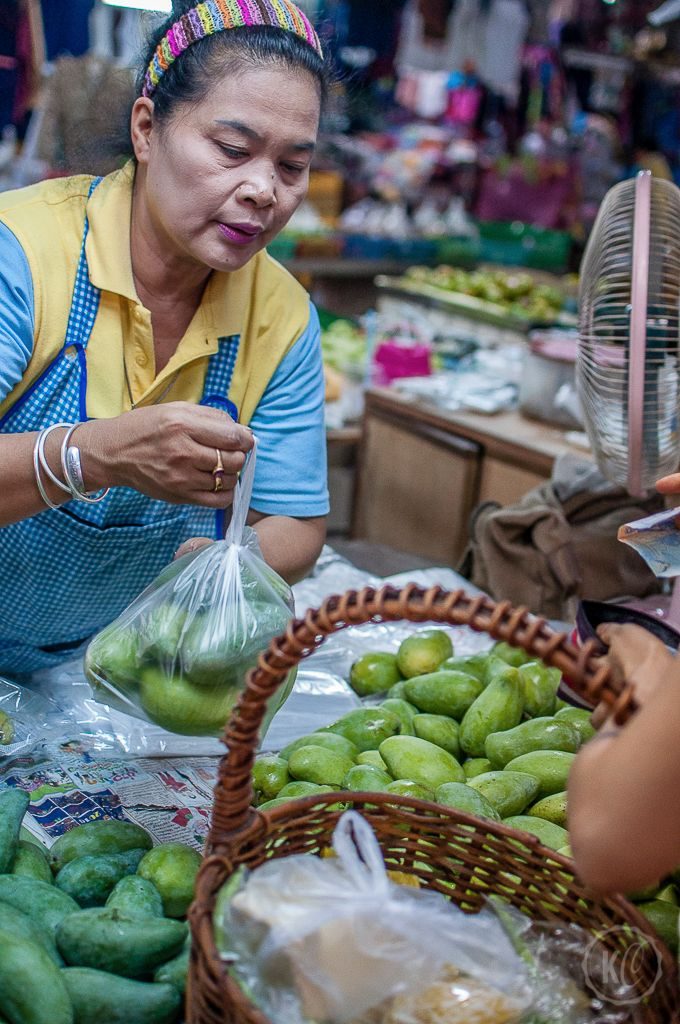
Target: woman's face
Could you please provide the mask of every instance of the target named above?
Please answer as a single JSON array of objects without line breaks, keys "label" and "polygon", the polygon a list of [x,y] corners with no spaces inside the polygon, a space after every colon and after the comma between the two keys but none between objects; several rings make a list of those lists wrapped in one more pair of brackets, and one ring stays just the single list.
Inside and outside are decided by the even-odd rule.
[{"label": "woman's face", "polygon": [[149,117],[149,101],[138,100],[133,111],[133,138],[138,164],[144,172],[136,200],[145,203],[148,221],[163,247],[179,260],[221,271],[234,271],[243,266],[281,231],[308,192],[309,170],[317,138],[320,113],[319,87],[310,74],[282,68],[245,69],[215,82],[208,95],[197,104],[180,105],[167,120],[159,124]]}]

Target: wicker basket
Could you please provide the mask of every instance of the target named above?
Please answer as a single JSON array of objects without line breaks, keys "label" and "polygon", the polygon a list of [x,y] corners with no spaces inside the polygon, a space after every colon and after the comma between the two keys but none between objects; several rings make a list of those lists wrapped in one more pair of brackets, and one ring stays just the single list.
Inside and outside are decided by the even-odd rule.
[{"label": "wicker basket", "polygon": [[[292,622],[285,636],[273,641],[250,676],[224,736],[229,752],[221,759],[207,853],[198,877],[196,899],[189,912],[193,943],[186,1008],[190,1024],[271,1024],[228,975],[215,947],[212,917],[218,891],[239,865],[257,866],[267,859],[303,852],[317,853],[328,846],[340,812],[329,807],[338,801],[337,793],[303,798],[263,813],[252,807],[251,773],[266,701],[284,679],[289,669],[314,651],[326,637],[346,627],[371,622],[406,620],[470,626],[519,647],[567,673],[575,690],[591,700],[606,700],[622,722],[635,707],[631,691],[615,687],[605,667],[594,659],[592,644],[576,650],[562,634],[554,634],[545,622],[507,604],[435,587],[426,591],[413,585],[403,588],[366,589],[327,599],[319,610],[309,610],[304,620]],[[429,802],[382,793],[342,793],[342,801],[360,811],[372,825],[385,856],[402,862],[402,869],[417,876],[424,887],[442,892],[470,913],[480,909],[485,893],[494,892],[532,917],[573,922],[597,935],[621,963],[633,940],[631,926],[654,940],[643,944],[636,961],[635,986],[642,999],[633,1012],[639,1024],[671,1024],[678,1019],[677,966],[642,914],[621,897],[594,899],[574,875],[572,861],[542,846],[533,836]]]}]

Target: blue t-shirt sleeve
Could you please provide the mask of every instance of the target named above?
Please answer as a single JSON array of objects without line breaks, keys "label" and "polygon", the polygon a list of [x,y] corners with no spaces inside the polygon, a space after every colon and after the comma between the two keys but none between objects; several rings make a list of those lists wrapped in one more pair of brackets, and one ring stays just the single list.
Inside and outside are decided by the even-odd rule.
[{"label": "blue t-shirt sleeve", "polygon": [[23,249],[15,235],[0,221],[0,403],[6,398],[23,377],[33,350],[34,328],[34,297],[31,271]]},{"label": "blue t-shirt sleeve", "polygon": [[249,424],[259,442],[251,507],[260,513],[298,517],[325,516],[329,512],[324,404],[325,394],[318,315],[311,304],[308,326],[281,362],[265,391]]}]

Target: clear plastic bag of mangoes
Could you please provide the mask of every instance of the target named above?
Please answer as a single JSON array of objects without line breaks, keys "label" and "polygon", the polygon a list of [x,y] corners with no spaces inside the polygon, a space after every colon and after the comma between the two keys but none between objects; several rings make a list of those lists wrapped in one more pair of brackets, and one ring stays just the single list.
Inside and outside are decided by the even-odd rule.
[{"label": "clear plastic bag of mangoes", "polygon": [[[246,676],[272,638],[283,633],[294,609],[293,596],[286,582],[263,560],[255,532],[245,524],[251,496],[255,459],[252,453],[237,485],[231,522],[225,538],[173,562],[130,604],[116,620],[92,639],[85,656],[85,672],[97,700],[127,714],[152,722],[173,733],[198,736],[220,736],[244,685]],[[293,672],[285,685],[270,699],[263,727],[263,734],[293,687]]]}]

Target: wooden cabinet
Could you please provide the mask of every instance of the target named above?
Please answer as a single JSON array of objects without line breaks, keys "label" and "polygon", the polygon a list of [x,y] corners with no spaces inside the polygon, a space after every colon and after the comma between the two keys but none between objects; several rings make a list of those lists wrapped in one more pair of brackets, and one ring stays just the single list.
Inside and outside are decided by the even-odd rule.
[{"label": "wooden cabinet", "polygon": [[510,504],[551,475],[552,465],[557,455],[574,450],[565,440],[563,432],[513,413],[484,416],[472,413],[448,413],[388,389],[368,391],[359,460],[352,530],[352,537],[383,544],[455,567],[467,542],[470,517],[473,508],[483,500]]}]

